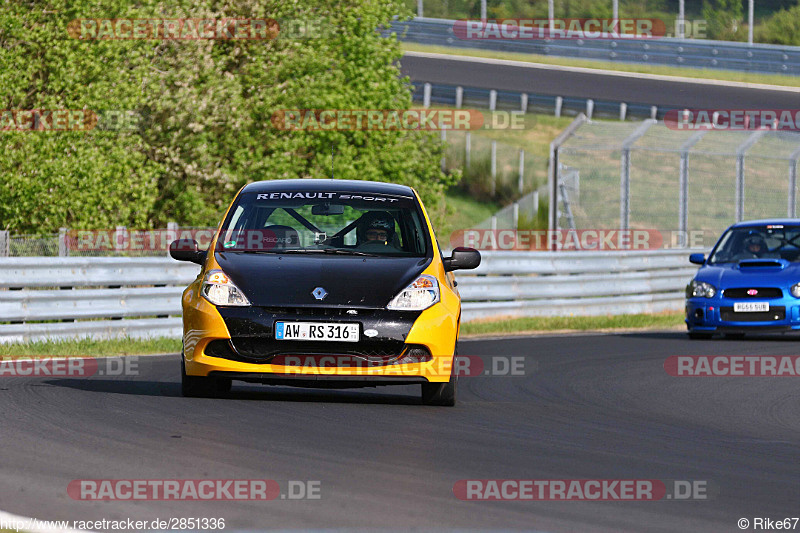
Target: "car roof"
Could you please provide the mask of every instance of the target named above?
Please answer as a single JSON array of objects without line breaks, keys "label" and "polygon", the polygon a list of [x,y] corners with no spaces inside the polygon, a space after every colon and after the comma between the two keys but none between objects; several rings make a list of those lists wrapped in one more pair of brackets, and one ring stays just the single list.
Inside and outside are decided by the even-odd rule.
[{"label": "car roof", "polygon": [[751,227],[755,226],[774,225],[787,225],[800,226],[800,219],[794,219],[784,218],[780,219],[776,218],[777,219],[764,219],[747,221],[743,221],[732,225],[731,228]]},{"label": "car roof", "polygon": [[276,192],[307,192],[326,191],[366,193],[414,197],[413,189],[409,186],[380,182],[356,180],[332,179],[289,179],[285,180],[274,180],[254,182],[247,185],[242,192],[253,193]]}]

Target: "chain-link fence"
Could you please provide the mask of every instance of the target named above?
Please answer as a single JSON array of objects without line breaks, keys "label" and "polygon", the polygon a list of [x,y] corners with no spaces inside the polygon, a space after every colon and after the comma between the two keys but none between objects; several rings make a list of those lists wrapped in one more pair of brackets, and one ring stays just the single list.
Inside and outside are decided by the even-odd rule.
[{"label": "chain-link fence", "polygon": [[794,217],[796,213],[797,162],[800,157],[800,133],[771,130],[744,131],[690,130],[675,130],[653,120],[638,123],[585,121],[581,117],[577,128],[559,145],[555,146],[553,164],[557,169],[557,182],[549,187],[558,189],[557,207],[551,215],[551,224],[557,228],[600,228],[649,229],[689,234],[703,239],[689,244],[710,246],[727,226],[735,222],[748,219]]}]

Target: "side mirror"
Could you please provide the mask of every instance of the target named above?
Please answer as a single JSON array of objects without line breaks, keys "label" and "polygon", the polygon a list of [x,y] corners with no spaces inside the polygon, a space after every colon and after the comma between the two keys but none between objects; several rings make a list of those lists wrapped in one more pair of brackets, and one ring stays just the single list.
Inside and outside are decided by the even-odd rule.
[{"label": "side mirror", "polygon": [[480,252],[474,249],[465,247],[458,247],[453,250],[451,258],[444,258],[444,268],[446,272],[457,270],[475,269],[481,264],[481,257]]},{"label": "side mirror", "polygon": [[207,255],[207,251],[202,251],[198,250],[198,242],[192,239],[179,239],[170,244],[169,252],[171,257],[179,261],[187,261],[202,265],[205,261]]},{"label": "side mirror", "polygon": [[692,253],[694,254],[690,254],[689,259],[690,263],[701,265],[705,264],[705,258],[704,254],[700,253]]}]

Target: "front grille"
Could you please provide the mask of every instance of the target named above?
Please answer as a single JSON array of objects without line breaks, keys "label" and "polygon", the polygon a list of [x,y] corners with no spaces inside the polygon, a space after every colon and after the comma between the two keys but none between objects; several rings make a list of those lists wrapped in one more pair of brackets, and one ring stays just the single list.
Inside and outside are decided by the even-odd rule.
[{"label": "front grille", "polygon": [[772,307],[768,312],[734,312],[733,307],[721,307],[720,312],[721,320],[728,322],[765,322],[780,321],[785,319],[785,307],[781,306],[779,307]]},{"label": "front grille", "polygon": [[365,342],[357,343],[290,341],[279,341],[249,337],[233,337],[232,342],[233,346],[238,354],[245,357],[263,360],[281,355],[351,355],[367,357],[390,358],[398,357],[402,352],[405,345],[402,341]]},{"label": "front grille", "polygon": [[[725,289],[723,293],[724,297],[742,299],[771,299],[782,298],[783,294],[780,288],[769,287],[765,288],[761,287],[747,287],[745,288],[737,288]],[[757,291],[755,295],[748,294],[749,289]]]}]

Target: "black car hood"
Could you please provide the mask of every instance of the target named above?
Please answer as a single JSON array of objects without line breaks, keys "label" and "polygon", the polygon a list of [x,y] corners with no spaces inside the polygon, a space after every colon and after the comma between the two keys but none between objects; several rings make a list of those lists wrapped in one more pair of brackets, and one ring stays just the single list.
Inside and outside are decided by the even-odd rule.
[{"label": "black car hood", "polygon": [[[431,263],[431,258],[378,257],[301,255],[297,254],[265,254],[217,252],[215,258],[222,269],[241,290],[254,306],[269,307],[342,307],[383,308],[404,288],[410,284]],[[312,292],[318,287],[322,287],[328,294],[323,300],[316,299]]]}]

